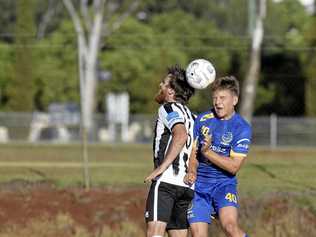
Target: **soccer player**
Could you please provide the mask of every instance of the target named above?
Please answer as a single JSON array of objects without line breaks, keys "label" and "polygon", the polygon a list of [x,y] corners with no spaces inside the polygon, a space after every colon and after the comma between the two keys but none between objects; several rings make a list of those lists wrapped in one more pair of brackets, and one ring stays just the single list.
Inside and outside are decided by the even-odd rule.
[{"label": "soccer player", "polygon": [[155,99],[160,105],[158,112],[158,117],[156,122],[153,146],[154,165],[155,169],[145,178],[145,182],[152,181],[148,195],[146,204],[145,217],[147,224],[147,237],[163,237],[167,229],[170,237],[186,237],[188,228],[187,215],[187,209],[193,197],[194,193],[191,186],[184,183],[184,177],[187,171],[188,159],[190,157],[193,141],[193,131],[194,119],[193,115],[186,105],[190,98],[194,93],[194,89],[186,82],[185,70],[176,65],[168,69],[167,76],[160,82],[160,89]]},{"label": "soccer player", "polygon": [[239,91],[239,84],[236,78],[231,76],[216,79],[211,86],[212,94],[213,109],[207,112],[200,114],[195,121],[194,130],[194,143],[189,163],[189,169],[188,173],[185,177],[185,183],[190,184],[195,183],[195,194],[188,212],[188,219],[193,237],[208,237],[208,226],[211,222],[211,215],[218,217],[226,236],[233,237],[247,237],[246,233],[238,226],[238,211],[237,182],[236,175],[245,161],[251,140],[251,127],[234,109],[238,101]]}]

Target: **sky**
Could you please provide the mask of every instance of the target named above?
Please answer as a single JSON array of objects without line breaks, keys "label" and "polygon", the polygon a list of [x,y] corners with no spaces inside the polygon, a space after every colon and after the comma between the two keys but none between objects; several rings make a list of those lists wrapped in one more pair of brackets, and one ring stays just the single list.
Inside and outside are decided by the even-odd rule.
[{"label": "sky", "polygon": [[[311,14],[313,11],[313,4],[314,0],[299,0],[306,8]],[[284,0],[275,0],[273,1],[278,2],[282,1]]]},{"label": "sky", "polygon": [[313,4],[314,0],[300,0],[304,6],[305,6],[308,11],[308,12],[312,13],[313,11]]},{"label": "sky", "polygon": [[305,5],[312,5],[314,0],[299,0]]},{"label": "sky", "polygon": [[[303,5],[308,6],[312,5],[314,0],[299,0]],[[279,2],[283,0],[274,0],[275,2]]]}]

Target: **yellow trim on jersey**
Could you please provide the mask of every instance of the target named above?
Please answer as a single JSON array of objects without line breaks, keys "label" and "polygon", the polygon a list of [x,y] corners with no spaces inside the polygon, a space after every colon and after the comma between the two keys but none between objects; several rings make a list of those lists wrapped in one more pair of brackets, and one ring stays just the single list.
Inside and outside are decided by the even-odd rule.
[{"label": "yellow trim on jersey", "polygon": [[213,113],[210,113],[206,114],[202,117],[201,117],[200,121],[204,121],[208,119],[214,118],[214,114]]},{"label": "yellow trim on jersey", "polygon": [[244,158],[248,155],[247,154],[234,152],[232,149],[230,152],[230,157],[235,157]]},{"label": "yellow trim on jersey", "polygon": [[207,136],[209,133],[209,128],[205,126],[202,126],[201,131],[201,133],[205,136]]}]

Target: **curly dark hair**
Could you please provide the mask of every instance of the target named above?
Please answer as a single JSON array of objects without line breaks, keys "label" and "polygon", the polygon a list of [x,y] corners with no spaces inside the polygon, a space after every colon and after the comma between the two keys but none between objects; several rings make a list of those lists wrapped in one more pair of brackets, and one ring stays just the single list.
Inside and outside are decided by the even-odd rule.
[{"label": "curly dark hair", "polygon": [[228,90],[232,92],[235,96],[239,97],[240,90],[239,87],[239,83],[237,79],[233,76],[224,76],[226,77],[221,77],[216,79],[211,85],[211,89],[213,93],[214,91],[219,90]]},{"label": "curly dark hair", "polygon": [[189,101],[190,97],[194,94],[195,90],[188,84],[186,76],[185,70],[178,65],[174,65],[174,66],[168,68],[168,75],[170,75],[171,80],[170,78],[169,84],[171,88],[175,91],[175,97],[176,101],[181,102],[179,103],[185,104]]}]

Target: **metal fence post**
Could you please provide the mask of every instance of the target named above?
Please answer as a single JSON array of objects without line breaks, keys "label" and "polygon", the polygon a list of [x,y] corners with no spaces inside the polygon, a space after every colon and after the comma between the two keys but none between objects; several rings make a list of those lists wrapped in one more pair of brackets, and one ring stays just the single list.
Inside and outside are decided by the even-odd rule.
[{"label": "metal fence post", "polygon": [[271,114],[270,117],[270,147],[271,149],[275,149],[277,146],[278,127],[277,126],[277,115],[275,114]]}]

